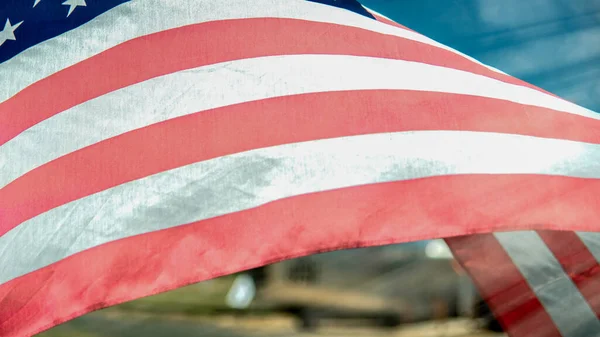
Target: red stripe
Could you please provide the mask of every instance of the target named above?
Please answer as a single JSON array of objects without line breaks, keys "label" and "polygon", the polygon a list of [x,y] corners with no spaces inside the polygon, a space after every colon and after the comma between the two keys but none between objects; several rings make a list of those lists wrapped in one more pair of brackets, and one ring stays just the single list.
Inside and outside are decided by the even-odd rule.
[{"label": "red stripe", "polygon": [[413,32],[415,32],[415,31],[407,27],[389,19],[381,15],[369,11],[376,19],[378,21],[392,26],[406,30]]},{"label": "red stripe", "polygon": [[[504,175],[465,175],[438,177],[341,189],[284,199],[256,208],[187,225],[119,240],[93,248],[11,281],[0,286],[0,336],[22,336],[37,332],[96,309],[279,260],[336,248],[346,248],[502,230],[521,230],[533,228],[538,224],[548,224],[545,229],[575,227],[588,223],[588,229],[597,224],[600,212],[596,190],[588,191],[591,181],[563,177]],[[507,294],[521,297],[527,287],[520,286]],[[528,331],[529,324],[520,320],[521,329]]]},{"label": "red stripe", "polygon": [[[524,106],[510,102],[470,96],[408,91],[350,91],[288,96],[234,105],[185,116],[148,126],[95,144],[57,159],[29,172],[0,190],[0,236],[20,223],[50,209],[111,187],[156,173],[207,159],[257,148],[318,139],[374,133],[416,130],[465,130],[513,133],[545,137],[555,137],[592,142],[600,142],[600,121],[541,108]],[[183,144],[202,144],[202,146],[180,146]]]},{"label": "red stripe", "polygon": [[[182,70],[226,61],[263,56],[291,54],[344,54],[416,61],[464,70],[498,79],[507,82],[533,87],[511,77],[493,72],[454,53],[418,42],[344,26],[288,19],[243,19],[203,23],[165,31],[131,40],[52,75],[28,87],[0,105],[0,146],[28,128],[60,112],[91,99],[121,88],[155,77]],[[64,90],[64,83],[69,83],[69,90]],[[223,48],[226,44],[237,48]]]},{"label": "red stripe", "polygon": [[539,234],[560,263],[565,271],[570,277],[597,316],[600,317],[600,294],[598,291],[600,288],[600,266],[597,261],[576,233],[571,231],[564,232],[552,231],[540,231]]},{"label": "red stripe", "polygon": [[[556,95],[545,90],[545,89],[537,87],[529,83],[519,79],[501,74],[498,76],[498,72],[488,69],[486,70],[491,73],[489,74],[484,74],[490,77],[490,74],[496,74],[497,77],[493,77],[501,80],[504,78],[508,77],[512,79],[510,83],[519,84],[525,86],[530,87],[556,97],[561,98]],[[371,12],[372,15],[379,21],[398,28],[404,29],[410,31],[417,32],[409,28],[396,22],[386,18],[382,16]]]},{"label": "red stripe", "polygon": [[482,297],[488,304],[495,316],[510,336],[546,337],[553,336],[561,336],[556,326],[533,291],[496,238],[491,234],[483,234],[451,238],[446,239],[456,258],[470,275],[472,280],[477,284]]}]

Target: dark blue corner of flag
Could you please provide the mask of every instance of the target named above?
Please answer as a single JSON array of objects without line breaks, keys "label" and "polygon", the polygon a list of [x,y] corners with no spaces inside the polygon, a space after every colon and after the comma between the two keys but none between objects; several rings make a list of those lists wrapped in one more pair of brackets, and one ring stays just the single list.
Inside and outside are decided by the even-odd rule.
[{"label": "dark blue corner of flag", "polygon": [[351,11],[370,18],[375,19],[375,17],[368,11],[356,0],[307,0],[309,1],[324,4],[341,8]]},{"label": "dark blue corner of flag", "polygon": [[[84,2],[77,6],[69,5],[69,1],[49,0],[0,0],[0,33],[8,22],[18,29],[17,38],[7,43],[0,38],[0,48],[0,64],[25,50],[39,43],[65,33],[86,23],[117,6],[131,0],[97,0]],[[71,13],[70,9],[75,9]]]}]

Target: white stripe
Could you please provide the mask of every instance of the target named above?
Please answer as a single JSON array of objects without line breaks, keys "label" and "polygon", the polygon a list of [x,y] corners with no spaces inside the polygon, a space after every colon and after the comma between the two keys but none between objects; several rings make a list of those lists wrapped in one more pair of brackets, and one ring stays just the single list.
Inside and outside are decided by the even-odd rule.
[{"label": "white stripe", "polygon": [[112,92],[67,110],[30,128],[0,147],[0,188],[27,172],[56,158],[95,143],[135,129],[176,117],[218,107],[273,97],[314,92],[371,89],[402,89],[441,92],[487,97],[568,111],[571,106],[563,101],[529,88],[509,84],[483,76],[453,69],[399,60],[339,55],[286,55],[239,60],[187,70],[159,77]]},{"label": "white stripe", "polygon": [[592,232],[575,232],[580,238],[584,244],[597,261],[600,264],[600,233]]},{"label": "white stripe", "polygon": [[522,232],[496,233],[495,235],[525,278],[552,319],[563,337],[581,337],[596,336],[600,334],[600,322],[582,295],[565,272],[560,264],[538,234],[532,231]]},{"label": "white stripe", "polygon": [[82,26],[32,47],[0,65],[0,103],[26,87],[50,75],[131,39],[169,29],[197,23],[229,19],[274,17],[309,20],[317,22],[330,23],[360,28],[380,33],[397,36],[451,50],[447,47],[416,33],[388,25],[343,9],[314,3],[303,0],[224,0],[133,0],[108,11]]},{"label": "white stripe", "polygon": [[158,230],[251,208],[280,199],[303,194],[359,185],[453,174],[548,174],[600,178],[600,145],[505,134],[450,131],[419,131],[366,135],[322,140],[264,148],[217,158],[163,172],[94,194],[50,210],[19,225],[0,238],[0,283],[4,282],[52,263],[83,250],[117,239]]}]

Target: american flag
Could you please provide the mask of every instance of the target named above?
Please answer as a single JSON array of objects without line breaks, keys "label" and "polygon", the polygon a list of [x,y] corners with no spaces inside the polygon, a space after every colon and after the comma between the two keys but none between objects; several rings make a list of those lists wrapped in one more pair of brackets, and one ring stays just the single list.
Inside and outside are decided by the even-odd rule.
[{"label": "american flag", "polygon": [[597,114],[481,63],[360,6],[357,1],[255,0],[7,0],[0,2],[0,148],[0,336],[29,336],[93,310],[276,261],[323,251],[444,237],[511,337],[600,335],[598,281],[600,203],[600,122]]}]

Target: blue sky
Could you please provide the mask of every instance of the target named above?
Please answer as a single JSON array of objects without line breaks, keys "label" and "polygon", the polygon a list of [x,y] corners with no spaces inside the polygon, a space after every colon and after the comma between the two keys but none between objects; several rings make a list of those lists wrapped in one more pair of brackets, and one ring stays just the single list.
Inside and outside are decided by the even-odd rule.
[{"label": "blue sky", "polygon": [[569,100],[600,113],[600,0],[360,0],[362,4],[438,41],[474,57],[481,61],[543,88]]}]

